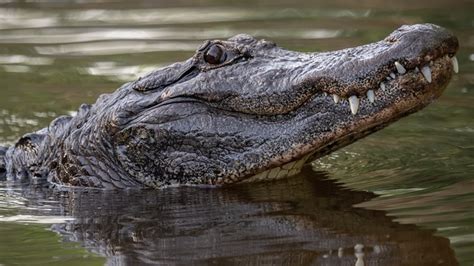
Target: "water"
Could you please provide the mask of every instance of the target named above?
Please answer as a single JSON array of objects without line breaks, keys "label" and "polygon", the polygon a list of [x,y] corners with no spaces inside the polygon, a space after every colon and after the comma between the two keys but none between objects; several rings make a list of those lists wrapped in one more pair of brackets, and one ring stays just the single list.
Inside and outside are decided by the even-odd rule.
[{"label": "water", "polygon": [[107,192],[83,190],[65,191],[48,191],[0,181],[0,264],[64,264],[77,265],[176,263],[184,263],[192,259],[209,264],[354,264],[362,261],[384,265],[414,265],[455,264],[472,265],[474,261],[474,135],[474,7],[471,1],[399,1],[395,3],[368,1],[349,3],[342,1],[235,1],[80,1],[6,1],[0,2],[0,145],[10,144],[23,134],[45,126],[56,116],[73,112],[82,103],[93,103],[100,93],[112,91],[120,85],[157,67],[188,58],[203,40],[228,37],[243,32],[275,41],[288,49],[304,51],[321,51],[349,47],[379,40],[402,24],[430,22],[449,28],[459,37],[461,48],[458,54],[460,69],[443,95],[435,104],[371,136],[314,163],[295,178],[273,182],[218,189],[176,188],[157,192],[121,191]]}]

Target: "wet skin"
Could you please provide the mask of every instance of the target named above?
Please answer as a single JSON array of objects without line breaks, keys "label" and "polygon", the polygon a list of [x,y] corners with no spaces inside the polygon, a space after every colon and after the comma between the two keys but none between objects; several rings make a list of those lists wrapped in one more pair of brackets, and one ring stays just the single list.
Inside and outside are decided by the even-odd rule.
[{"label": "wet skin", "polygon": [[108,188],[148,187],[157,188],[173,185],[216,185],[277,179],[297,174],[305,163],[330,153],[382,128],[395,121],[424,107],[440,96],[457,68],[457,61],[454,56],[458,48],[457,38],[442,28],[431,24],[418,24],[399,28],[383,40],[363,46],[336,51],[319,53],[304,53],[285,50],[268,41],[255,39],[247,35],[238,35],[225,41],[206,41],[190,59],[157,70],[137,80],[124,85],[112,94],[102,95],[94,105],[82,105],[75,117],[60,116],[47,128],[24,136],[12,147],[0,149],[0,174],[10,179],[46,180],[57,185]]}]

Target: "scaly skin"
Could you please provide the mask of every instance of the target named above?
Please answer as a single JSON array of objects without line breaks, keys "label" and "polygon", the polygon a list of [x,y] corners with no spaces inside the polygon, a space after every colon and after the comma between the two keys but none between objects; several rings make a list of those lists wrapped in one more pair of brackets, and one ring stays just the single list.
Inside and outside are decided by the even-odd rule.
[{"label": "scaly skin", "polygon": [[303,163],[325,155],[382,128],[402,117],[421,109],[439,96],[448,83],[456,65],[454,55],[458,48],[458,39],[440,27],[430,24],[418,24],[399,28],[382,41],[358,47],[323,53],[302,53],[281,49],[271,42],[255,39],[247,35],[238,35],[226,41],[206,41],[190,59],[157,70],[138,80],[125,84],[114,93],[101,96],[94,105],[82,105],[75,117],[59,117],[49,127],[23,137],[3,155],[0,148],[0,169],[4,160],[4,173],[9,179],[27,178],[33,180],[47,180],[54,184],[106,188],[148,187],[157,188],[170,185],[210,184],[214,185],[280,178],[296,173]]}]

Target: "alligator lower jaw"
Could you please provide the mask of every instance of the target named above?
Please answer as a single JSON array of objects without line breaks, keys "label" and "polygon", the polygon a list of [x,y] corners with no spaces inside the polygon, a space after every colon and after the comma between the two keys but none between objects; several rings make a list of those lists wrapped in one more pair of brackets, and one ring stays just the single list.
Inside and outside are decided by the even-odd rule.
[{"label": "alligator lower jaw", "polygon": [[[368,97],[363,99],[357,98],[357,104],[355,108],[351,99],[345,100],[339,98],[333,104],[347,106],[349,116],[353,117],[354,121],[346,126],[338,128],[333,132],[323,134],[311,143],[304,145],[297,145],[297,150],[289,151],[289,155],[284,155],[272,162],[273,167],[262,172],[237,181],[237,183],[243,183],[275,180],[296,175],[300,172],[304,164],[308,162],[326,155],[355,141],[383,128],[397,120],[421,109],[440,96],[450,80],[453,71],[458,74],[458,65],[456,57],[450,57],[446,55],[432,61],[425,66],[416,67],[412,69],[402,69],[396,63],[398,74],[391,73],[378,89],[369,90]],[[404,84],[413,88],[421,87],[421,90],[413,92],[410,97],[405,98],[371,115],[365,113],[365,109],[376,102],[377,98],[396,93],[403,89]],[[294,158],[296,153],[298,159],[274,167],[282,162],[282,158]],[[334,97],[325,94],[324,97]]]},{"label": "alligator lower jaw", "polygon": [[279,167],[276,167],[265,171],[245,179],[242,180],[238,183],[246,183],[262,181],[268,181],[280,179],[296,175],[301,172],[303,167],[310,157],[311,155],[310,153],[302,158],[285,164]]}]

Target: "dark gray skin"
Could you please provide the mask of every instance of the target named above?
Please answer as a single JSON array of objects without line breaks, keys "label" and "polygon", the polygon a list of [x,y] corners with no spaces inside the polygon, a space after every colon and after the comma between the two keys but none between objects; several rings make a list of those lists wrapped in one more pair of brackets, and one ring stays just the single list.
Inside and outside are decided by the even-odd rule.
[{"label": "dark gray skin", "polygon": [[[399,28],[382,41],[358,47],[323,53],[305,53],[283,50],[271,42],[255,39],[247,35],[238,35],[226,41],[206,41],[190,59],[155,71],[142,78],[124,85],[112,94],[102,95],[94,105],[82,105],[75,117],[58,117],[49,127],[23,137],[12,147],[4,149],[5,155],[0,155],[0,167],[10,179],[25,178],[35,180],[47,180],[54,184],[103,188],[149,187],[158,188],[169,185],[224,184],[280,178],[290,175],[303,163],[325,155],[384,127],[398,119],[423,108],[440,95],[457,69],[454,56],[458,48],[458,39],[442,28],[431,24],[418,24]],[[332,94],[342,99],[335,104]],[[369,101],[371,90],[376,101]],[[359,101],[359,108],[354,111],[355,101]],[[426,67],[432,76],[427,78]],[[354,102],[351,108],[347,98]]]}]

